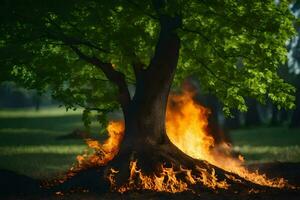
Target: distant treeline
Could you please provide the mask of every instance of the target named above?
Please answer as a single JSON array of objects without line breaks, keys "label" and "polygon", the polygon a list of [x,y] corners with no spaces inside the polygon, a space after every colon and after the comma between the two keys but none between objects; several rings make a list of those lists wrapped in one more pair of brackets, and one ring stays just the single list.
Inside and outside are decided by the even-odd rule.
[{"label": "distant treeline", "polygon": [[296,99],[296,109],[292,110],[278,109],[278,107],[270,102],[268,102],[264,105],[260,104],[255,100],[250,98],[245,101],[247,101],[248,111],[244,113],[240,112],[237,110],[232,110],[232,117],[225,117],[222,111],[222,106],[218,103],[217,98],[210,96],[204,96],[200,102],[211,109],[211,121],[216,121],[219,127],[223,127],[222,129],[226,131],[243,127],[269,126],[281,126],[283,125],[293,127],[300,127],[300,99],[299,90],[297,90]]},{"label": "distant treeline", "polygon": [[4,82],[0,84],[0,108],[18,108],[31,107],[35,107],[37,110],[42,106],[58,105],[58,102],[52,99],[50,94],[48,93],[40,95],[36,90],[28,90],[16,85],[14,82]]},{"label": "distant treeline", "polygon": [[[276,126],[285,125],[293,127],[300,127],[300,101],[299,89],[297,86],[296,101],[297,110],[288,110],[283,109],[279,109],[270,102],[265,105],[261,105],[255,100],[247,98],[248,112],[242,113],[236,110],[232,112],[233,118],[225,117],[222,111],[222,106],[215,97],[208,95],[204,95],[198,94],[197,100],[205,106],[211,109],[210,122],[221,128],[223,130],[230,130],[243,127],[252,127],[264,125]],[[31,90],[25,89],[17,85],[13,82],[4,82],[0,84],[0,108],[21,108],[32,107],[38,110],[40,107],[47,106],[58,106],[59,102],[56,101],[51,97],[50,92],[40,95],[36,90]]]}]

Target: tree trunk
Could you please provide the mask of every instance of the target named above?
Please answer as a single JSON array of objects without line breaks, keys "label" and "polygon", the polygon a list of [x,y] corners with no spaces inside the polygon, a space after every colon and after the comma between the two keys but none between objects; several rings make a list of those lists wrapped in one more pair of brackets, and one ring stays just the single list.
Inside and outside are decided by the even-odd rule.
[{"label": "tree trunk", "polygon": [[[159,40],[156,47],[155,54],[151,61],[150,66],[146,69],[141,69],[136,73],[137,81],[135,94],[129,105],[126,113],[124,113],[125,123],[125,134],[119,153],[116,158],[112,161],[111,166],[118,168],[124,168],[128,169],[128,164],[133,158],[138,159],[143,167],[143,171],[147,171],[151,172],[155,171],[156,165],[163,162],[168,161],[168,156],[162,156],[159,152],[166,155],[166,151],[162,150],[168,145],[168,151],[174,151],[171,153],[179,154],[179,151],[182,155],[181,156],[177,155],[178,158],[187,157],[174,145],[170,141],[166,133],[165,120],[167,102],[179,55],[180,44],[180,40],[175,31],[175,30],[181,23],[177,17],[162,16],[160,21],[161,25],[161,30]],[[124,178],[128,178],[126,174],[124,174]]]},{"label": "tree trunk", "polygon": [[175,32],[175,25],[177,18],[172,18],[165,16],[161,20],[161,30],[159,40],[156,48],[156,52],[149,66],[146,70],[141,70],[137,75],[137,81],[135,94],[130,103],[127,115],[125,113],[125,120],[126,128],[125,135],[130,141],[132,146],[132,142],[140,144],[141,141],[153,144],[163,144],[166,138],[165,119],[166,109],[168,97],[177,64],[179,54],[180,42],[179,38]]},{"label": "tree trunk", "polygon": [[286,110],[287,109],[282,109],[279,114],[279,121],[281,124],[285,124],[289,119],[290,117],[290,113],[291,115],[290,111]]},{"label": "tree trunk", "polygon": [[228,129],[225,128],[227,127],[222,127],[222,126],[219,122],[219,103],[216,97],[211,95],[205,95],[207,96],[203,96],[205,102],[204,105],[208,108],[209,108],[211,112],[209,116],[208,117],[208,129],[210,130],[209,133],[214,139],[216,144],[220,144],[224,142],[229,143],[231,143],[231,139],[230,138]]},{"label": "tree trunk", "polygon": [[300,89],[298,88],[297,87],[296,100],[296,108],[293,113],[292,115],[291,124],[290,122],[290,127],[293,128],[300,127]]},{"label": "tree trunk", "polygon": [[240,116],[240,112],[236,109],[235,108],[232,112],[233,117],[225,117],[224,124],[224,128],[226,131],[230,131],[234,129],[237,129],[241,127]]},{"label": "tree trunk", "polygon": [[278,116],[279,115],[279,111],[276,106],[272,104],[272,112],[271,125],[274,126],[278,126],[280,123]]},{"label": "tree trunk", "polygon": [[257,108],[257,104],[256,100],[252,99],[248,99],[248,105],[249,109],[247,113],[246,112],[245,121],[245,126],[257,126],[261,124],[259,113]]}]

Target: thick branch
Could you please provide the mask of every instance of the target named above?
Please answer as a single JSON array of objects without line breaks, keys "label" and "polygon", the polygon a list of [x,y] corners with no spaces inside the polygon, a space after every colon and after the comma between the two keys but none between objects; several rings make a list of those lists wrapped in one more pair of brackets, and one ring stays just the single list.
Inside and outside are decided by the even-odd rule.
[{"label": "thick branch", "polygon": [[119,92],[118,100],[121,105],[122,108],[124,113],[127,112],[128,106],[130,102],[130,96],[125,78],[124,74],[115,70],[112,65],[111,63],[107,63],[103,62],[96,57],[94,56],[92,57],[85,54],[75,45],[85,45],[92,48],[105,52],[106,51],[102,49],[87,41],[83,41],[66,35],[60,25],[58,24],[54,21],[50,19],[48,20],[57,28],[59,32],[57,33],[58,35],[49,32],[50,37],[60,40],[67,45],[77,54],[79,58],[99,68],[111,82],[117,85]]},{"label": "thick branch", "polygon": [[124,74],[115,70],[112,65],[111,63],[105,63],[101,61],[97,58],[88,56],[85,54],[78,48],[73,45],[70,45],[71,49],[78,55],[78,57],[95,66],[102,70],[105,75],[110,81],[118,86],[119,91],[119,95],[118,99],[124,112],[127,112],[128,106],[130,102],[130,97],[127,85]]},{"label": "thick branch", "polygon": [[156,46],[154,56],[151,61],[150,65],[148,69],[150,70],[157,69],[164,71],[168,71],[173,68],[174,69],[176,68],[178,59],[180,44],[180,40],[175,30],[182,26],[182,21],[181,17],[177,16],[172,17],[164,14],[163,15],[162,11],[165,7],[167,2],[164,0],[152,0],[153,5],[159,18],[160,26],[160,32],[159,39]]},{"label": "thick branch", "polygon": [[178,18],[178,16],[174,17],[171,17],[163,15],[160,18],[160,33],[158,42],[155,49],[155,53],[154,56],[151,61],[149,68],[159,68],[162,70],[165,68],[176,67],[179,53],[180,44],[180,40],[178,36],[177,35],[176,30],[180,25],[181,27],[181,19]]},{"label": "thick branch", "polygon": [[136,79],[137,80],[143,70],[144,66],[144,64],[140,62],[136,62],[132,64],[132,65]]},{"label": "thick branch", "polygon": [[134,53],[133,55],[134,59],[132,65],[132,66],[135,76],[136,81],[141,77],[142,73],[143,72],[145,68],[145,64],[140,60],[138,56]]}]

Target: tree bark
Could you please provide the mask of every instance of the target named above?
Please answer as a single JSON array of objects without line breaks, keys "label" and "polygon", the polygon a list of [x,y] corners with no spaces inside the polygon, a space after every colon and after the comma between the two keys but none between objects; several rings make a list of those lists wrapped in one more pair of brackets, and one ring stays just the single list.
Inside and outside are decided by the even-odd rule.
[{"label": "tree bark", "polygon": [[240,112],[236,109],[235,108],[232,112],[233,117],[232,118],[230,117],[226,117],[224,121],[224,129],[229,132],[229,131],[240,128],[241,127],[240,116]]},{"label": "tree bark", "polygon": [[291,124],[290,122],[290,127],[293,128],[300,127],[300,89],[298,88],[297,87],[296,100],[296,108],[293,113],[292,115]]},{"label": "tree bark", "polygon": [[252,99],[248,99],[248,105],[249,109],[247,113],[246,112],[245,121],[245,126],[257,126],[261,124],[258,108],[257,110],[257,104],[256,100]]},{"label": "tree bark", "polygon": [[272,105],[272,116],[270,125],[273,126],[277,126],[281,124],[282,122],[279,117],[280,112],[275,105]]},{"label": "tree bark", "polygon": [[125,114],[125,128],[126,126],[125,134],[124,145],[130,145],[131,146],[146,143],[154,145],[163,143],[167,140],[165,125],[165,116],[168,97],[179,55],[180,44],[180,40],[175,31],[181,21],[176,17],[162,16],[160,20],[161,29],[159,38],[154,55],[148,68],[146,69],[140,69],[137,73],[137,81],[135,94],[128,107],[128,114]]}]

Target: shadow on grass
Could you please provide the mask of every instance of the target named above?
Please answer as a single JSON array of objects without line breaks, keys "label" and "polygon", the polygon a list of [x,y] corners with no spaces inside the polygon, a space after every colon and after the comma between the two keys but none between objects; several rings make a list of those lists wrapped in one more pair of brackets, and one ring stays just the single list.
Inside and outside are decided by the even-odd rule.
[{"label": "shadow on grass", "polygon": [[81,115],[69,115],[67,116],[58,116],[30,117],[26,117],[6,118],[0,118],[0,128],[12,128],[16,129],[21,128],[38,129],[55,130],[62,131],[66,129],[67,128],[74,128],[74,124],[76,126],[80,125],[81,119]]},{"label": "shadow on grass", "polygon": [[300,186],[300,162],[268,162],[264,163],[257,163],[248,165],[249,168],[254,171],[258,169],[260,173],[266,173],[268,177],[273,178],[283,178],[287,180],[291,184],[298,187]]},{"label": "shadow on grass", "polygon": [[[0,118],[0,147],[10,146],[35,145],[49,145],[53,144],[58,145],[62,145],[83,144],[83,142],[79,137],[79,140],[74,139],[62,140],[57,140],[58,137],[70,134],[76,129],[84,130],[81,119],[81,115],[69,115],[65,116],[29,117],[19,118]],[[99,140],[104,139],[108,136],[104,134],[100,135],[99,132],[99,127],[92,126],[92,137],[99,139]]]},{"label": "shadow on grass", "polygon": [[53,131],[41,130],[36,130],[32,129],[22,130],[15,129],[11,131],[0,129],[0,147],[26,146],[37,145],[79,145],[84,144],[84,141],[80,139],[62,140],[57,140],[57,137],[68,133],[66,130],[66,132],[62,131],[57,133],[56,131],[51,132]]},{"label": "shadow on grass", "polygon": [[0,198],[1,196],[14,195],[24,195],[35,194],[39,194],[43,191],[41,191],[39,181],[36,180],[27,176],[16,173],[9,170],[0,170]]},{"label": "shadow on grass", "polygon": [[76,163],[76,158],[77,154],[67,153],[63,154],[47,153],[32,153],[28,154],[20,154],[4,156],[0,156],[0,169],[8,169],[12,171],[32,177],[36,178],[49,179],[55,178],[59,176],[64,174],[70,167]]},{"label": "shadow on grass", "polygon": [[230,136],[234,145],[243,146],[243,145],[260,146],[291,146],[300,145],[300,129],[290,129],[287,127],[259,127],[255,128],[243,129],[232,131],[230,134]]}]

